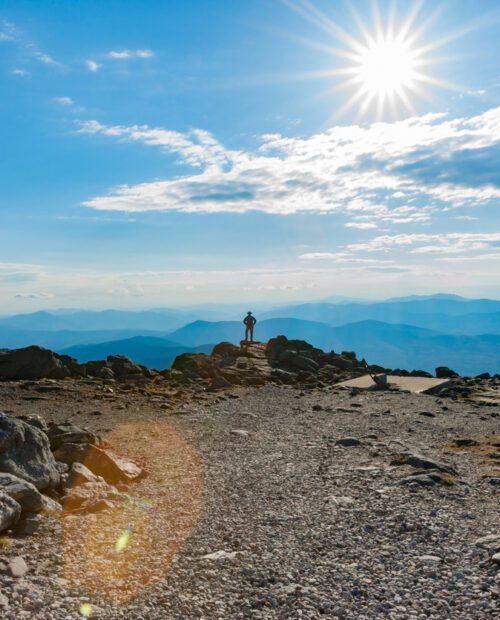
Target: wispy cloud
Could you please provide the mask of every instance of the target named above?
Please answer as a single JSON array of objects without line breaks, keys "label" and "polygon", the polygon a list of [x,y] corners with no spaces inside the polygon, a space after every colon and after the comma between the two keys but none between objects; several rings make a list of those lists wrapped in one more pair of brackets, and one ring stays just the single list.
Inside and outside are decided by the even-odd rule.
[{"label": "wispy cloud", "polygon": [[115,60],[129,59],[140,58],[144,59],[147,58],[151,58],[155,55],[153,51],[149,49],[144,49],[132,50],[124,49],[126,50],[115,51],[111,51],[107,53],[107,58]]},{"label": "wispy cloud", "polygon": [[375,229],[378,228],[377,224],[374,222],[364,222],[360,221],[358,222],[352,221],[354,222],[349,222],[344,225],[348,228],[353,228],[363,230],[371,229]]},{"label": "wispy cloud", "polygon": [[0,263],[0,282],[7,283],[34,282],[38,280],[43,272],[43,267],[36,265],[12,263]]},{"label": "wispy cloud", "polygon": [[494,232],[492,233],[459,233],[425,234],[420,233],[378,236],[367,242],[350,244],[344,247],[349,252],[392,252],[395,247],[402,248],[408,248],[411,254],[468,254],[480,251],[490,251],[500,244],[500,233]]},{"label": "wispy cloud", "polygon": [[93,72],[97,72],[101,67],[102,65],[90,59],[86,59],[88,60],[85,60],[85,65],[89,71]]},{"label": "wispy cloud", "polygon": [[195,167],[206,165],[222,165],[230,163],[233,152],[228,151],[207,132],[195,129],[190,135],[174,131],[157,128],[151,128],[145,125],[123,126],[104,126],[96,120],[79,122],[79,132],[85,134],[96,134],[116,138],[123,141],[138,142],[148,146],[158,146],[165,152],[178,154],[185,163]]},{"label": "wispy cloud", "polygon": [[55,103],[62,106],[73,106],[75,102],[70,97],[64,96],[60,96],[62,97],[54,97],[53,99],[54,103]]},{"label": "wispy cloud", "polygon": [[18,299],[34,300],[47,299],[51,299],[55,296],[54,295],[49,293],[39,292],[41,293],[19,293],[15,294],[15,298]]},{"label": "wispy cloud", "polygon": [[0,42],[12,41],[16,40],[16,28],[14,24],[3,19],[0,23]]},{"label": "wispy cloud", "polygon": [[53,57],[46,53],[38,50],[33,51],[33,56],[43,64],[55,67],[63,67],[63,64],[53,58]]},{"label": "wispy cloud", "polygon": [[21,69],[17,68],[11,71],[12,74],[18,76],[25,77],[31,74],[30,73],[30,72],[24,69]]},{"label": "wispy cloud", "polygon": [[261,147],[254,151],[225,149],[208,131],[199,130],[183,133],[143,125],[127,126],[106,126],[94,120],[80,123],[80,132],[156,147],[178,156],[181,162],[202,169],[197,173],[169,179],[117,187],[106,196],[99,196],[86,201],[85,206],[100,210],[131,211],[242,212],[253,210],[282,215],[305,212],[329,213],[334,212],[348,214],[350,223],[366,229],[382,223],[404,224],[428,222],[436,212],[457,207],[482,205],[500,198],[500,107],[469,118],[448,119],[445,114],[429,114],[394,123],[377,123],[367,126],[338,126],[312,136],[289,138],[275,134],[261,136]]}]

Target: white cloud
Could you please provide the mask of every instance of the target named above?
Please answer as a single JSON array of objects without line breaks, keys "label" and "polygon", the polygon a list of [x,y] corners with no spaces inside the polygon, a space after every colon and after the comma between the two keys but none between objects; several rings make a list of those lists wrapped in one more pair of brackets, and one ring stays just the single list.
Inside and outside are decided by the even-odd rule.
[{"label": "white cloud", "polygon": [[2,20],[0,27],[0,42],[16,41],[16,28],[14,24],[6,21]]},{"label": "white cloud", "polygon": [[53,66],[61,67],[63,65],[61,63],[57,61],[49,55],[43,52],[39,51],[34,51],[33,53],[34,57],[44,64],[48,65]]},{"label": "white cloud", "polygon": [[174,131],[157,128],[150,128],[146,125],[124,126],[105,126],[94,120],[81,122],[79,126],[79,132],[85,134],[98,134],[119,139],[123,141],[138,142],[150,146],[159,146],[164,152],[177,153],[184,162],[192,166],[213,165],[223,165],[231,162],[232,151],[226,151],[207,131],[195,130],[189,135]]},{"label": "white cloud", "polygon": [[154,57],[154,51],[147,49],[129,50],[125,50],[117,51],[110,51],[107,55],[108,58],[118,60],[122,59],[145,58],[149,58]]},{"label": "white cloud", "polygon": [[63,97],[54,97],[53,100],[56,104],[64,106],[70,106],[74,105],[74,101],[69,97],[65,96],[61,96]]},{"label": "white cloud", "polygon": [[361,229],[359,230],[375,229],[379,226],[374,222],[361,222],[352,221],[354,222],[349,222],[345,224],[345,227],[350,228]]},{"label": "white cloud", "polygon": [[394,248],[409,249],[410,254],[468,254],[482,250],[491,251],[500,241],[500,233],[467,233],[413,234],[386,235],[378,236],[367,242],[350,244],[344,247],[347,252],[392,252]]},{"label": "white cloud", "polygon": [[483,89],[470,89],[472,90],[467,90],[465,93],[466,95],[476,97],[480,97],[486,95],[486,93],[487,91]]},{"label": "white cloud", "polygon": [[37,300],[40,299],[51,299],[55,296],[49,293],[39,292],[41,293],[19,293],[15,294],[15,298],[20,299],[33,299]]},{"label": "white cloud", "polygon": [[43,273],[43,267],[37,265],[13,263],[0,263],[0,282],[5,283],[31,282],[38,281]]},{"label": "white cloud", "polygon": [[[186,133],[143,125],[125,126],[108,126],[92,120],[80,123],[80,132],[158,147],[165,152],[177,155],[182,162],[201,169],[193,174],[134,185],[123,185],[111,191],[109,195],[91,198],[83,204],[94,209],[125,211],[243,212],[253,210],[282,215],[305,212],[328,213],[334,212],[349,213],[351,222],[369,223],[372,228],[380,222],[399,224],[428,222],[436,212],[463,206],[477,206],[500,198],[500,172],[495,173],[494,163],[500,149],[500,106],[473,117],[448,120],[444,114],[429,114],[394,123],[377,123],[367,126],[338,126],[309,137],[289,138],[274,134],[262,136],[262,146],[256,151],[226,149],[208,131],[196,130]],[[473,174],[467,157],[485,158],[484,174],[475,165]]]},{"label": "white cloud", "polygon": [[88,70],[92,72],[97,72],[102,65],[101,65],[94,61],[90,59],[89,59],[85,61],[85,64]]},{"label": "white cloud", "polygon": [[14,75],[20,76],[22,77],[30,75],[30,72],[26,70],[17,68],[12,71],[13,76]]}]

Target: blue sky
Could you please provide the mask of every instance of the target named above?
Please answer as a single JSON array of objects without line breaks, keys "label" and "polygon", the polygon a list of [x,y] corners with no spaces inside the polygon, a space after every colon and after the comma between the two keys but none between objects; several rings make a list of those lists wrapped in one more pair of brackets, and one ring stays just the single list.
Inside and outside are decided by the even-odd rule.
[{"label": "blue sky", "polygon": [[[212,302],[275,302],[341,295],[375,298],[414,293],[451,292],[472,296],[500,297],[499,157],[500,153],[500,5],[489,0],[411,3],[378,2],[378,16],[372,1],[296,0],[69,1],[4,0],[0,5],[0,111],[2,156],[0,160],[0,310],[5,312],[57,307],[154,307]],[[360,62],[352,54],[385,40],[392,14],[394,37],[408,26],[403,41],[418,56],[420,75],[391,106],[377,106],[366,91],[352,101],[359,85],[345,86]]]}]

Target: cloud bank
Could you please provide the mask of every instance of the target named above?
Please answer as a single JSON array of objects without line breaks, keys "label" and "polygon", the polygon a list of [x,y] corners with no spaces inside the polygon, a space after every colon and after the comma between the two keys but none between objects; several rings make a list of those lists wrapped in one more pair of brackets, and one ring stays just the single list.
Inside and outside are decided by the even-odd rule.
[{"label": "cloud bank", "polygon": [[176,157],[178,162],[193,167],[193,173],[168,179],[113,188],[108,195],[91,198],[83,204],[97,210],[136,212],[156,211],[213,212],[241,213],[254,210],[270,214],[323,213],[340,212],[348,215],[352,226],[365,230],[385,223],[400,224],[428,221],[434,212],[460,207],[473,207],[486,204],[500,198],[500,106],[469,118],[448,119],[445,114],[429,114],[394,123],[377,123],[367,126],[338,126],[309,137],[288,138],[278,134],[263,135],[256,150],[227,150],[211,133],[198,129],[185,133],[146,126],[108,126],[93,120],[80,123],[79,132],[155,147]]}]

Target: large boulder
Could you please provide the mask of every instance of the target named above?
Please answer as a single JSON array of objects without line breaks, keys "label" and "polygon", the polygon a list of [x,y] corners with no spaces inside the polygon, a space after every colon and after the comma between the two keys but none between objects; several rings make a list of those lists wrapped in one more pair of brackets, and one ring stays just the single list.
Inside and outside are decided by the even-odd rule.
[{"label": "large boulder", "polygon": [[60,475],[54,457],[50,449],[49,439],[45,433],[34,426],[16,418],[0,413],[0,472],[6,472],[30,482],[38,489],[58,486]]},{"label": "large boulder", "polygon": [[112,371],[115,378],[119,380],[133,380],[142,379],[146,377],[151,378],[153,375],[149,369],[134,362],[125,356],[119,355],[107,356],[107,365]]},{"label": "large boulder", "polygon": [[63,492],[68,493],[73,488],[89,483],[96,483],[104,480],[101,477],[97,476],[90,471],[86,466],[79,462],[74,462],[71,466],[69,472],[61,477],[62,482],[61,485]]},{"label": "large boulder", "polygon": [[62,423],[64,424],[54,425],[48,429],[47,434],[52,450],[57,450],[63,443],[82,443],[97,444],[98,440],[97,436],[89,431],[81,428],[69,423]]},{"label": "large boulder", "polygon": [[173,369],[182,372],[184,376],[191,379],[206,378],[211,378],[218,374],[216,366],[216,358],[200,353],[185,353],[176,357],[172,366]]},{"label": "large boulder", "polygon": [[449,368],[445,366],[440,366],[440,367],[435,368],[436,378],[455,378],[459,376],[456,372]]},{"label": "large boulder", "polygon": [[212,356],[219,356],[223,358],[235,359],[241,356],[242,352],[240,348],[229,342],[221,342],[214,347],[212,351]]},{"label": "large boulder", "polygon": [[0,472],[0,491],[8,495],[18,503],[23,511],[34,512],[38,512],[42,510],[44,506],[43,497],[36,487],[29,482],[9,473]]},{"label": "large boulder", "polygon": [[125,494],[120,492],[112,486],[101,479],[95,482],[88,482],[69,489],[62,499],[64,513],[96,512],[104,509],[108,509],[114,506],[113,502],[120,501],[127,501],[129,497]]},{"label": "large boulder", "polygon": [[13,499],[8,495],[2,491],[0,491],[0,532],[12,526],[19,520],[21,513],[21,506]]},{"label": "large boulder", "polygon": [[4,379],[18,380],[23,379],[36,379],[45,378],[62,379],[71,375],[72,371],[68,364],[69,359],[74,365],[78,366],[77,362],[66,356],[62,357],[47,349],[37,346],[30,346],[28,347],[14,350],[0,351],[0,377]]},{"label": "large boulder", "polygon": [[142,476],[143,472],[140,467],[108,450],[104,450],[93,445],[87,444],[66,443],[61,445],[55,452],[54,455],[58,460],[72,466],[76,463],[83,463],[87,469],[97,476],[101,476],[107,482],[111,484],[116,484],[120,482],[130,482]]}]

